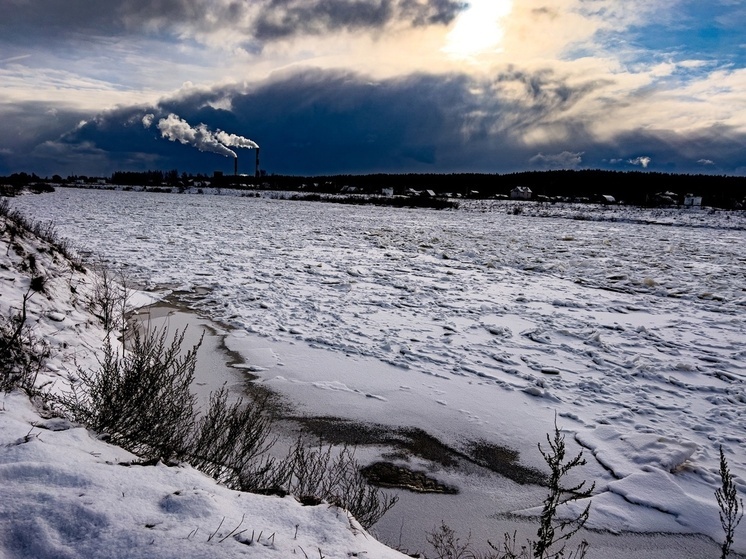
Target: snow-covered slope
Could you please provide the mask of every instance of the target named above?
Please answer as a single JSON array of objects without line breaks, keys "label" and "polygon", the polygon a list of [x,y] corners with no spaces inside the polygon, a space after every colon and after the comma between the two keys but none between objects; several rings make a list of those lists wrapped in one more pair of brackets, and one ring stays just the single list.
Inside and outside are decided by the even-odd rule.
[{"label": "snow-covered slope", "polygon": [[316,557],[340,558],[357,557],[399,558],[404,556],[382,545],[365,532],[344,510],[327,505],[304,507],[292,497],[280,498],[254,495],[228,490],[187,465],[169,467],[162,464],[147,466],[132,465],[135,457],[127,452],[98,440],[95,435],[83,428],[58,419],[42,419],[22,392],[2,395],[0,418],[0,556],[11,558],[47,559],[58,558],[214,558],[250,557],[265,558]]},{"label": "snow-covered slope", "polygon": [[[62,386],[59,380],[76,371],[78,365],[84,367],[96,366],[96,350],[101,346],[103,335],[98,319],[90,312],[89,305],[94,287],[94,275],[83,268],[77,267],[52,245],[0,216],[0,314],[7,319],[20,315],[26,297],[27,326],[35,340],[47,344],[52,357],[37,379],[37,385],[58,389]],[[32,278],[37,278],[36,290],[31,288]]]},{"label": "snow-covered slope", "polygon": [[[404,556],[379,543],[342,509],[326,505],[305,508],[293,498],[266,497],[228,490],[189,466],[135,465],[136,457],[101,440],[87,429],[58,418],[43,417],[24,392],[18,391],[0,395],[0,558],[166,558],[259,557],[263,558],[316,557],[340,558],[357,557],[399,558]],[[28,322],[36,336],[47,343],[52,354],[37,382],[49,390],[65,390],[67,375],[82,367],[94,367],[104,333],[96,317],[89,312],[87,302],[94,284],[94,273],[77,270],[47,244],[29,235],[9,237],[4,218],[0,220],[0,312],[7,317],[18,312],[33,277],[45,276],[44,291],[34,293],[27,302]]]}]

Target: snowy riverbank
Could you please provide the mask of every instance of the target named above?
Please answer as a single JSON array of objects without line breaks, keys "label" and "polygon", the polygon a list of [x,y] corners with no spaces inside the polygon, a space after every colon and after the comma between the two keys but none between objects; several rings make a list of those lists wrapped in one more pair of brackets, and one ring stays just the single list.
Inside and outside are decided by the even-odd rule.
[{"label": "snowy riverbank", "polygon": [[[303,507],[293,498],[266,497],[228,490],[189,466],[135,465],[136,457],[97,438],[93,432],[62,419],[44,416],[23,392],[0,393],[0,557],[11,559],[134,558],[287,557],[320,556],[331,558],[365,557],[398,558],[403,556],[376,541],[342,510],[328,505]],[[65,391],[68,375],[76,372],[78,367],[96,367],[96,354],[105,334],[97,319],[88,309],[87,302],[93,288],[93,272],[75,268],[49,245],[29,235],[11,235],[0,217],[0,313],[7,318],[19,311],[33,277],[44,277],[44,289],[32,294],[27,303],[27,321],[36,337],[50,348],[50,357],[36,382],[46,390]],[[153,299],[140,293],[138,305]]]}]

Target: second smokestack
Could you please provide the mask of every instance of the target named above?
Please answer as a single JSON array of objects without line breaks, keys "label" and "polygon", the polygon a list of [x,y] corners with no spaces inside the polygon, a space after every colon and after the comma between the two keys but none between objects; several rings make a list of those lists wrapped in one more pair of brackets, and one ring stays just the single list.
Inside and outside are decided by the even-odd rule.
[{"label": "second smokestack", "polygon": [[256,155],[256,160],[255,177],[259,178],[260,174],[260,164],[259,151],[259,147],[255,147]]},{"label": "second smokestack", "polygon": [[238,160],[237,156],[235,157],[234,158],[234,176],[238,176]]}]

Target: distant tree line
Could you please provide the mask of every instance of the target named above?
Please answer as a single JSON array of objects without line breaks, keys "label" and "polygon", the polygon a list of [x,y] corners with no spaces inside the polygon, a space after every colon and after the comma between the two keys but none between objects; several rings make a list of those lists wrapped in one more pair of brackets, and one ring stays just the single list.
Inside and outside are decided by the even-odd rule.
[{"label": "distant tree line", "polygon": [[0,184],[16,188],[47,184],[72,185],[109,183],[115,185],[156,187],[160,186],[185,187],[208,183],[212,186],[222,188],[261,189],[296,191],[324,194],[351,192],[367,195],[380,194],[383,189],[392,189],[396,195],[427,191],[440,195],[481,198],[509,195],[511,190],[517,186],[529,186],[535,199],[543,200],[574,199],[597,201],[601,195],[613,196],[616,200],[637,205],[655,205],[657,194],[671,192],[680,198],[689,193],[702,197],[705,206],[738,208],[746,206],[746,177],[715,175],[697,175],[634,171],[577,170],[532,171],[504,174],[465,173],[443,174],[389,174],[304,176],[271,174],[258,178],[247,176],[190,174],[173,169],[168,171],[152,170],[138,172],[117,170],[110,178],[78,176],[40,178],[36,174],[16,173],[7,177],[0,177]]},{"label": "distant tree line", "polygon": [[199,174],[195,176],[182,171],[181,176],[176,168],[168,171],[152,170],[141,172],[119,171],[113,173],[110,180],[111,183],[116,185],[137,186],[156,186],[160,185],[177,186],[186,186],[195,181],[201,181],[209,179],[206,175]]},{"label": "distant tree line", "polygon": [[417,191],[430,190],[438,194],[448,193],[465,197],[487,198],[502,195],[507,196],[515,186],[526,186],[532,189],[534,197],[561,198],[584,198],[595,202],[600,195],[610,195],[629,204],[644,205],[653,203],[656,194],[669,191],[681,196],[688,193],[702,196],[706,205],[722,207],[733,207],[744,202],[746,195],[746,177],[707,175],[692,175],[649,172],[627,172],[596,170],[556,170],[552,171],[534,171],[506,174],[486,174],[470,173],[448,174],[393,174],[343,175],[304,177],[279,175],[270,175],[266,179],[275,189],[294,190],[303,185],[303,189],[320,192],[336,192],[345,186],[357,188],[362,193],[372,193],[384,187],[393,188],[396,194],[405,193],[409,188]]}]

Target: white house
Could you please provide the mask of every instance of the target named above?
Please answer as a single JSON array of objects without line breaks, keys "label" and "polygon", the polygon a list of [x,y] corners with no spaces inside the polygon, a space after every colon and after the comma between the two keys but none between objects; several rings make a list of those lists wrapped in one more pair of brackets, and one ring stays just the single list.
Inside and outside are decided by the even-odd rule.
[{"label": "white house", "polygon": [[532,192],[530,188],[525,186],[517,186],[512,189],[510,195],[512,199],[528,200],[532,198]]},{"label": "white house", "polygon": [[684,198],[684,207],[701,207],[702,203],[702,196],[696,196],[693,194],[686,194]]}]

